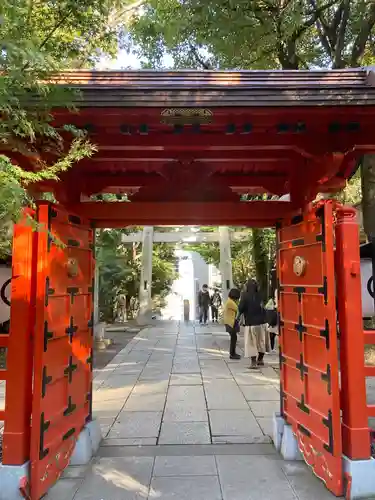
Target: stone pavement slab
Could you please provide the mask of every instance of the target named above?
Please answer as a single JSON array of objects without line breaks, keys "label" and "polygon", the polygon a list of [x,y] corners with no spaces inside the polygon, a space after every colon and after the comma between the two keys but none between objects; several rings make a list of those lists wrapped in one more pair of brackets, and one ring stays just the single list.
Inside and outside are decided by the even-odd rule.
[{"label": "stone pavement slab", "polygon": [[82,481],[78,479],[68,479],[62,478],[51,488],[45,498],[47,500],[72,500],[77,492],[79,488]]},{"label": "stone pavement slab", "polygon": [[271,439],[273,436],[273,418],[271,417],[256,417],[257,421],[265,436],[269,436]]},{"label": "stone pavement slab", "polygon": [[193,422],[163,422],[161,429],[159,440],[159,444],[207,444],[211,442],[208,422],[197,421]]},{"label": "stone pavement slab", "polygon": [[300,462],[283,462],[280,464],[282,469],[299,500],[331,500],[335,498],[325,487],[322,482],[318,480],[307,466]]},{"label": "stone pavement slab", "polygon": [[130,458],[101,458],[93,466],[80,487],[78,492],[73,500],[143,500],[148,497],[150,483],[151,481],[154,459],[150,457],[132,457]]},{"label": "stone pavement slab", "polygon": [[109,435],[110,438],[141,438],[156,437],[159,435],[159,431],[162,418],[162,412],[136,412],[124,411],[119,414],[117,419],[114,423]]},{"label": "stone pavement slab", "polygon": [[179,407],[175,405],[171,406],[167,404],[164,414],[163,418],[163,422],[197,422],[208,421],[208,414],[206,409],[202,407],[187,404],[182,402]]},{"label": "stone pavement slab", "polygon": [[157,394],[162,393],[166,394],[168,389],[169,384],[169,380],[156,380],[154,381],[147,381],[145,382],[141,381],[137,382],[133,389],[132,394],[142,395],[149,394]]},{"label": "stone pavement slab", "polygon": [[179,476],[212,476],[217,475],[216,461],[214,456],[172,456],[162,457],[158,456],[155,460],[153,475],[154,477]]},{"label": "stone pavement slab", "polygon": [[243,394],[247,401],[251,402],[258,401],[275,401],[280,402],[280,394],[278,390],[272,385],[268,385],[262,384],[264,385],[240,385],[240,388]]},{"label": "stone pavement slab", "polygon": [[260,441],[258,440],[264,436],[262,431],[250,409],[245,410],[213,410],[209,411],[210,422],[212,434],[214,436],[225,436],[227,437],[232,436],[243,437],[244,441],[248,443]]},{"label": "stone pavement slab", "polygon": [[189,477],[157,477],[152,479],[149,497],[150,500],[155,499],[172,500],[222,500],[221,490],[218,478],[215,476],[191,476]]},{"label": "stone pavement slab", "polygon": [[150,411],[151,408],[154,411],[163,411],[165,406],[165,393],[144,394],[140,394],[132,393],[127,400],[124,406],[123,411]]},{"label": "stone pavement slab", "polygon": [[276,401],[249,401],[249,405],[255,417],[273,417],[274,413],[279,411],[280,405],[280,400]]},{"label": "stone pavement slab", "polygon": [[277,500],[296,500],[296,496],[283,471],[279,462],[273,461],[261,456],[217,456],[216,458],[221,486],[224,500]]},{"label": "stone pavement slab", "polygon": [[244,410],[242,409],[248,410],[249,408],[248,404],[243,394],[236,383],[233,379],[213,379],[211,380],[205,380],[204,385],[208,409],[211,410]]},{"label": "stone pavement slab", "polygon": [[171,386],[178,385],[176,386],[183,385],[185,386],[190,385],[202,385],[203,383],[202,378],[200,373],[195,373],[191,374],[172,374],[170,380],[170,384]]}]

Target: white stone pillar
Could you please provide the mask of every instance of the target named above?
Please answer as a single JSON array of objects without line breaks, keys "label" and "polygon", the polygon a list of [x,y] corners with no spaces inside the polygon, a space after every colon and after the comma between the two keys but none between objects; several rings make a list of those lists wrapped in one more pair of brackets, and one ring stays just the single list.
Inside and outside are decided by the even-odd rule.
[{"label": "white stone pillar", "polygon": [[231,245],[230,232],[228,227],[224,226],[220,226],[219,229],[220,260],[220,271],[222,278],[222,287],[223,301],[227,300],[229,291],[233,286],[232,268],[231,253]]},{"label": "white stone pillar", "polygon": [[94,280],[94,289],[93,310],[93,314],[94,326],[98,324],[99,322],[99,267],[97,262],[95,263]]},{"label": "white stone pillar", "polygon": [[139,324],[146,323],[151,319],[152,313],[152,300],[151,296],[152,276],[152,266],[153,244],[153,234],[154,230],[153,226],[146,226],[143,228],[142,243],[141,275],[140,281],[139,300],[139,306],[138,322]]},{"label": "white stone pillar", "polygon": [[107,345],[105,338],[105,331],[106,325],[104,322],[100,322],[99,311],[99,289],[100,283],[99,274],[99,266],[96,260],[95,264],[94,275],[94,285],[93,308],[93,327],[94,337],[96,348],[105,349]]}]

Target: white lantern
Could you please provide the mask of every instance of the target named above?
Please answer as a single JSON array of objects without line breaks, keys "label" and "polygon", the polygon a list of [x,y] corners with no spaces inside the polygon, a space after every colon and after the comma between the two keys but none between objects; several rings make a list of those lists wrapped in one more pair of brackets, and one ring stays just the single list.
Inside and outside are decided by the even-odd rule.
[{"label": "white lantern", "polygon": [[10,305],[11,283],[11,267],[4,264],[0,264],[0,324],[4,323],[10,319]]}]

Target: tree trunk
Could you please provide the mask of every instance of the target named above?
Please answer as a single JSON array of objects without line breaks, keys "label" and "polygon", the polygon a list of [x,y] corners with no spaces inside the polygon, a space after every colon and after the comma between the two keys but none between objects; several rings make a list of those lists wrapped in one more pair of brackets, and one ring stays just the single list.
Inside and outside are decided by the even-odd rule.
[{"label": "tree trunk", "polygon": [[361,170],[362,190],[362,206],[364,230],[369,240],[375,237],[375,155],[368,154],[363,157]]},{"label": "tree trunk", "polygon": [[268,250],[265,244],[264,232],[262,229],[254,228],[252,229],[253,247],[253,257],[255,265],[256,273],[256,277],[260,290],[260,292],[264,301],[268,300],[267,299],[268,281]]}]

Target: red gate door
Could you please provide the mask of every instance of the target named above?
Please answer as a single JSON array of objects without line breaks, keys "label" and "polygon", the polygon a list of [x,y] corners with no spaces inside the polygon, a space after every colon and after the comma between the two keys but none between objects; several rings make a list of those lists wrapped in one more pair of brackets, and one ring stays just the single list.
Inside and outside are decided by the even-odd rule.
[{"label": "red gate door", "polygon": [[333,211],[331,202],[325,202],[302,216],[298,216],[287,222],[283,222],[277,232],[278,256],[278,284],[280,319],[280,352],[282,413],[287,423],[291,425],[298,440],[299,446],[306,462],[333,493],[338,496],[343,493],[341,423],[340,416],[338,359],[337,340],[334,265]]},{"label": "red gate door", "polygon": [[34,368],[31,446],[31,478],[30,487],[32,500],[39,500],[55,482],[68,463],[78,435],[85,424],[91,417],[92,371],[92,354],[93,340],[92,336],[93,282],[93,235],[89,225],[76,216],[68,213],[60,206],[43,203],[38,206],[37,219],[48,231],[41,228],[38,234],[36,316],[34,346]]}]

